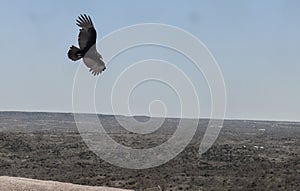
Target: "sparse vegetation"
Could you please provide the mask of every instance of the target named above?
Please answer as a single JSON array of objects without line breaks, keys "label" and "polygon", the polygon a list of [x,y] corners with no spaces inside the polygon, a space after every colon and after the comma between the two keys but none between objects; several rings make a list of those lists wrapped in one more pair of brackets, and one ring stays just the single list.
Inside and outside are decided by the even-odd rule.
[{"label": "sparse vegetation", "polygon": [[[89,185],[110,186],[139,190],[161,186],[162,190],[296,190],[300,187],[299,183],[300,175],[299,169],[300,165],[300,123],[249,121],[226,121],[217,141],[204,155],[199,156],[197,152],[201,138],[206,127],[207,120],[201,120],[197,133],[189,146],[175,158],[163,165],[154,168],[142,170],[133,170],[120,168],[105,162],[88,149],[78,133],[71,114],[24,113],[2,112],[0,116],[0,175],[25,177],[46,180],[52,180]],[[101,116],[106,127],[113,138],[129,146],[140,148],[158,144],[168,139],[174,131],[178,120],[167,120],[163,127],[156,132],[148,135],[137,135],[120,128],[112,116]],[[262,132],[258,130],[262,128],[266,130]]]}]

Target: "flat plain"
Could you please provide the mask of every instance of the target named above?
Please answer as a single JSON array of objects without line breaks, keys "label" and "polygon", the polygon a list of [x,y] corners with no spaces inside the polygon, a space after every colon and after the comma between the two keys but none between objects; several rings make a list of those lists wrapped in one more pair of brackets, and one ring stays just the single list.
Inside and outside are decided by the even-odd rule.
[{"label": "flat plain", "polygon": [[[95,186],[106,186],[138,190],[158,190],[159,186],[163,190],[173,191],[182,190],[293,190],[299,190],[300,186],[300,123],[295,122],[273,121],[225,120],[224,125],[214,145],[204,154],[199,155],[198,151],[201,140],[208,123],[208,119],[200,119],[196,133],[188,146],[179,155],[161,166],[140,170],[127,169],[115,166],[103,160],[90,150],[81,137],[76,126],[73,114],[69,113],[41,113],[19,112],[0,112],[0,176],[12,176],[48,180]],[[130,132],[120,126],[113,115],[98,115],[108,135],[117,142],[133,148],[150,148],[161,144],[170,138],[176,130],[179,120],[170,118],[165,120],[161,128],[152,133],[143,135]],[[148,121],[147,117],[135,117],[141,121]]]}]

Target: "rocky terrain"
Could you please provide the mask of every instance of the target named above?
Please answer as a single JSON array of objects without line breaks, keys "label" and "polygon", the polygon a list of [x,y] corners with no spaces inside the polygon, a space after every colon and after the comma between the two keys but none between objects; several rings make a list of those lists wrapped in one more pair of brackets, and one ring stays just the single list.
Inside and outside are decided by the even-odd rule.
[{"label": "rocky terrain", "polygon": [[[120,188],[139,190],[155,190],[159,186],[163,190],[267,190],[299,190],[300,184],[300,123],[290,122],[257,121],[237,120],[226,120],[219,136],[214,145],[203,155],[198,154],[199,145],[207,124],[207,119],[200,119],[196,134],[191,142],[182,153],[170,161],[160,166],[148,169],[140,170],[126,169],[114,166],[102,160],[89,150],[79,134],[72,114],[51,113],[0,112],[0,176],[13,176],[56,181],[95,186],[108,186]],[[167,140],[176,129],[179,119],[167,119],[161,128],[153,133],[145,135],[140,135],[126,131],[117,122],[113,116],[105,115],[99,115],[107,132],[114,140],[127,146],[138,148],[149,148],[160,144]],[[141,121],[145,117],[140,117]]]}]

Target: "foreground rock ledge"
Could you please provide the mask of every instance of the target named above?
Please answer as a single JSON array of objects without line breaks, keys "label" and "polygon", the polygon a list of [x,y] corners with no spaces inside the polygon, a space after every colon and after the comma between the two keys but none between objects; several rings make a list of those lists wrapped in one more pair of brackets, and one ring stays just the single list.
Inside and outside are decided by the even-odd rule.
[{"label": "foreground rock ledge", "polygon": [[88,186],[78,185],[69,183],[65,183],[53,181],[46,181],[30,179],[26,178],[14,177],[0,176],[0,191],[55,191],[107,191],[130,191],[128,190],[121,189],[115,188],[104,187]]}]

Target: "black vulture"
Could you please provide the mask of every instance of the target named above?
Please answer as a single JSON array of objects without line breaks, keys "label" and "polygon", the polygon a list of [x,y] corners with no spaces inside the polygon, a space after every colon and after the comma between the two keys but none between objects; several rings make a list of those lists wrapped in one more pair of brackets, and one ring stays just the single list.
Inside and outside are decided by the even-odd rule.
[{"label": "black vulture", "polygon": [[88,68],[90,68],[90,73],[91,71],[93,75],[97,75],[99,74],[106,69],[105,64],[102,57],[98,52],[96,48],[96,43],[97,33],[95,29],[92,21],[90,17],[84,14],[85,15],[80,15],[76,21],[78,26],[81,27],[80,32],[78,38],[79,48],[73,45],[70,48],[68,52],[68,56],[71,60],[76,61],[82,58],[83,58],[83,61]]}]

